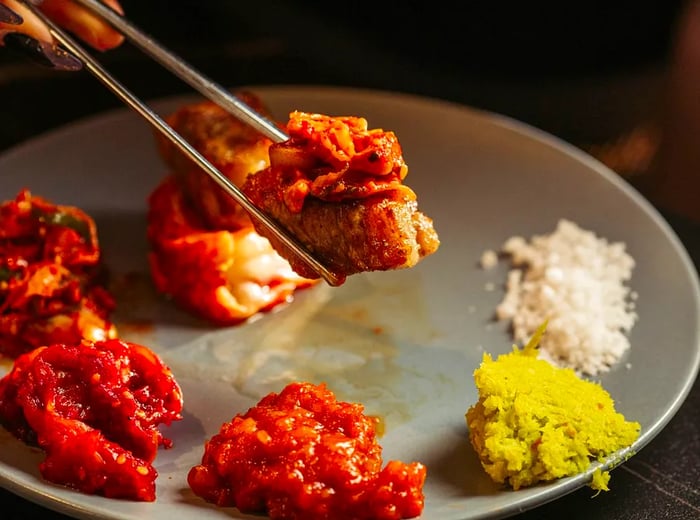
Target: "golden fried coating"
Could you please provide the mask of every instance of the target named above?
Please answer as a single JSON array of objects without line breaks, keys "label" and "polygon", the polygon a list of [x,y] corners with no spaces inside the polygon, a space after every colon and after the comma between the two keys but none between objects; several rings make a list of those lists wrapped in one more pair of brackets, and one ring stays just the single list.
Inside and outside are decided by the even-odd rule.
[{"label": "golden fried coating", "polygon": [[[241,186],[249,173],[255,172],[268,166],[271,141],[240,121],[213,102],[206,101],[183,106],[165,119],[175,130],[234,184]],[[208,226],[214,229],[236,230],[250,225],[248,214],[205,173],[190,159],[166,138],[158,134],[156,140],[159,152],[164,161],[175,176],[180,187],[186,195],[189,203],[193,205]],[[245,92],[237,94],[244,101],[259,112],[266,114],[267,110],[256,96]]]}]

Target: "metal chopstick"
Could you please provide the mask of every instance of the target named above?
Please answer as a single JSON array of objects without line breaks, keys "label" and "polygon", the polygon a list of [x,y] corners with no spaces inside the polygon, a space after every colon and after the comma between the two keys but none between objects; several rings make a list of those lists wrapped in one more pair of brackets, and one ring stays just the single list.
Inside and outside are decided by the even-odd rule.
[{"label": "metal chopstick", "polygon": [[269,138],[274,142],[286,141],[289,137],[273,123],[222,87],[201,73],[134,25],[110,7],[97,0],[73,0],[107,22],[120,32],[132,43],[167,69],[197,90],[206,97],[220,105],[231,113]]},{"label": "metal chopstick", "polygon": [[[81,60],[87,69],[122,101],[133,109],[201,167],[207,174],[254,218],[296,255],[301,259],[331,286],[338,286],[344,281],[312,255],[300,242],[251,202],[246,195],[173,129],[156,113],[118,81],[72,38],[46,16],[28,0],[24,0],[24,4],[47,25],[52,35],[63,47]],[[244,112],[249,111],[252,119],[266,129],[264,133],[268,138],[272,135],[267,126],[263,121],[268,121],[239,100],[232,98],[237,108],[233,112],[237,117],[242,106]],[[188,69],[191,76],[202,80],[201,84],[215,85],[214,83],[203,78],[183,62],[166,51],[167,56],[181,63],[178,68]],[[277,130],[274,141],[286,140],[286,135]],[[220,87],[215,87],[214,92],[226,92]],[[151,40],[141,34],[144,43]],[[246,122],[251,118],[245,118]]]}]

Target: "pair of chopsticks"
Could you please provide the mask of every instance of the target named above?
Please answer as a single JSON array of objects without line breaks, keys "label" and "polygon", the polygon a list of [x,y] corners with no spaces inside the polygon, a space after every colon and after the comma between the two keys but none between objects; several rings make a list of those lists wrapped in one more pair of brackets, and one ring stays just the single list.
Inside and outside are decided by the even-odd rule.
[{"label": "pair of chopsticks", "polygon": [[[311,254],[298,240],[252,203],[244,193],[173,129],[156,113],[115,78],[79,44],[45,15],[29,0],[21,0],[33,13],[47,25],[53,38],[69,52],[81,60],[87,69],[122,101],[133,109],[191,159],[255,219],[311,268],[331,286],[339,286],[343,280]],[[232,94],[196,70],[182,59],[168,50],[116,12],[98,0],[73,0],[104,20],[124,35],[126,39],[178,77],[208,98],[221,106],[243,122],[249,125],[274,142],[286,141],[289,137],[270,121]]]}]

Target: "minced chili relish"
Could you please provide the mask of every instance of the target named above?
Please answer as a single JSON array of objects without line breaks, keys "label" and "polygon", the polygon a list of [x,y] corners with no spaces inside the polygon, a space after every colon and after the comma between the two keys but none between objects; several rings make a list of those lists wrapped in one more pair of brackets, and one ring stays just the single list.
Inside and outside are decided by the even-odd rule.
[{"label": "minced chili relish", "polygon": [[424,506],[423,485],[426,475],[426,467],[418,462],[408,464],[392,460],[382,469],[381,449],[375,434],[376,419],[364,415],[363,405],[338,401],[326,386],[307,383],[291,383],[278,394],[272,392],[244,414],[232,418],[206,445],[202,463],[192,468],[188,476],[188,482],[195,494],[221,506],[235,506],[243,512],[266,512],[272,519],[391,519],[410,518],[420,515]]},{"label": "minced chili relish", "polygon": [[181,419],[182,393],[169,368],[147,347],[114,339],[101,342],[85,342],[75,345],[58,344],[38,348],[17,358],[11,371],[0,380],[0,423],[11,433],[26,443],[39,445],[47,455],[40,465],[41,475],[49,481],[67,486],[89,494],[143,501],[155,501],[155,481],[157,473],[152,464],[160,445],[168,447],[173,444],[158,431],[158,425]]}]

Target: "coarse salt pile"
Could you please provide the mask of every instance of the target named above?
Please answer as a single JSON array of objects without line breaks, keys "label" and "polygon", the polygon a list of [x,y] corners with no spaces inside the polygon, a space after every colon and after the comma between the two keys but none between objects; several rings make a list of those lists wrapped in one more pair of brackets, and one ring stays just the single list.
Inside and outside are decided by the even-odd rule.
[{"label": "coarse salt pile", "polygon": [[526,342],[544,321],[548,320],[547,333],[540,346],[541,357],[558,366],[568,367],[582,374],[593,375],[609,370],[631,346],[627,336],[637,318],[634,306],[635,295],[626,284],[630,279],[635,263],[621,242],[611,243],[563,218],[551,234],[534,236],[528,241],[518,236],[510,237],[503,246],[501,252],[509,256],[513,268],[508,273],[505,297],[495,310],[498,320],[512,320],[513,339],[520,343]]}]

